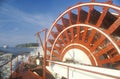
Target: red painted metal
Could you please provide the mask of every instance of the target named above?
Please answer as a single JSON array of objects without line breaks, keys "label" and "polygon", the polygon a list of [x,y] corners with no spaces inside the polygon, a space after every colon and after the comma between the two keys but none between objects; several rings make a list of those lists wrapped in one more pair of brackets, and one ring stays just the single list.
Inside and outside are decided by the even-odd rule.
[{"label": "red painted metal", "polygon": [[[120,53],[119,49],[120,45],[120,37],[119,33],[120,29],[120,7],[113,5],[111,0],[109,0],[106,2],[95,2],[95,0],[91,0],[91,2],[85,3],[80,3],[74,6],[69,8],[64,12],[55,20],[47,34],[47,29],[44,29],[37,33],[36,35],[39,39],[40,44],[42,47],[44,51],[44,60],[43,71],[44,69],[43,75],[43,79],[46,79],[46,74],[47,70],[46,69],[46,65],[48,65],[46,61],[48,59],[58,61],[63,61],[64,56],[70,49],[74,49],[74,48],[82,50],[88,57],[92,63],[93,66],[99,66],[104,67],[104,66],[111,67],[111,64],[113,68],[120,69],[120,63],[119,65],[120,59]],[[31,75],[39,79],[42,79],[42,77],[39,77],[34,74],[33,73],[33,72],[28,71],[28,73],[32,73],[29,75]],[[44,41],[43,43],[40,34],[43,33],[44,33]],[[88,27],[80,26],[77,24],[81,24],[91,26],[91,27]],[[112,9],[115,11],[116,11],[117,15],[114,14],[109,10]],[[10,65],[11,71],[11,79],[12,77],[12,60]],[[102,12],[98,10],[96,10],[96,6],[100,8],[102,8]],[[67,72],[68,70],[68,76],[67,74],[68,79],[69,79],[69,70],[70,66],[66,66],[68,67]],[[77,25],[78,26],[71,27],[69,27],[73,25]],[[86,8],[87,6],[88,10],[84,9],[85,6]],[[48,54],[47,55],[47,50],[50,53]],[[69,17],[64,17],[67,15]],[[96,28],[95,29],[91,28],[92,27]],[[22,58],[23,60],[23,56],[22,54]],[[18,63],[18,59],[17,57],[17,61]],[[82,70],[85,71],[87,70]]]},{"label": "red painted metal", "polygon": [[[117,58],[120,56],[119,47],[120,46],[118,42],[120,37],[118,33],[117,35],[118,29],[120,32],[120,19],[120,8],[117,6],[113,4],[111,0],[109,0],[106,2],[97,2],[94,0],[90,1],[92,2],[84,3],[80,3],[74,6],[69,8],[64,12],[55,20],[50,29],[48,32],[47,38],[47,42],[49,42],[51,46],[47,47],[47,51],[48,50],[50,54],[48,57],[50,56],[50,60],[56,60],[62,61],[62,59],[67,51],[71,49],[77,48],[85,52],[88,56],[92,63],[92,65],[95,65],[95,62],[96,60],[98,65],[95,66],[100,66],[104,67],[105,66],[110,67],[106,64],[110,64],[114,67],[112,68],[119,68],[119,65],[120,59]],[[75,43],[80,44],[84,46],[88,49],[90,50],[90,52],[86,52],[84,49],[79,46],[72,46],[67,48],[64,52],[64,55],[62,52],[67,46]],[[78,26],[69,28],[71,25],[75,25],[76,24],[84,24],[89,25],[95,28],[101,30],[99,31],[89,27]],[[109,10],[112,9],[117,12],[115,13],[118,15],[113,14],[113,12]],[[99,10],[95,8],[98,7],[102,9],[102,10],[99,11]],[[85,6],[86,8],[87,6],[88,10],[84,9]],[[101,33],[100,31],[104,32],[106,34]],[[53,36],[53,38],[50,37]],[[52,42],[50,41],[51,39],[52,41]],[[64,17],[67,16],[69,17]],[[112,40],[112,44],[111,42]],[[74,12],[75,11],[77,12]],[[93,22],[94,21],[96,22]],[[68,28],[70,29],[67,29]],[[65,30],[66,29],[68,30]],[[113,50],[115,51],[112,51]]]},{"label": "red painted metal", "polygon": [[[40,43],[40,44],[42,47],[44,51],[44,58],[43,63],[44,61],[43,70],[43,79],[46,79],[46,63],[47,65],[46,59],[47,55],[46,57],[47,53],[46,55],[47,51],[47,50],[46,46],[47,48],[46,44],[47,46],[46,38],[47,33],[47,29],[46,28],[42,30],[36,34],[39,39]],[[43,33],[44,33],[44,46],[40,35],[42,33]]]},{"label": "red painted metal", "polygon": [[43,79],[46,79],[46,66],[47,62],[46,61],[47,50],[46,46],[47,48],[46,44],[47,45],[46,39],[47,29],[44,31],[45,36],[44,47],[44,68],[43,66],[44,70],[43,75]]}]

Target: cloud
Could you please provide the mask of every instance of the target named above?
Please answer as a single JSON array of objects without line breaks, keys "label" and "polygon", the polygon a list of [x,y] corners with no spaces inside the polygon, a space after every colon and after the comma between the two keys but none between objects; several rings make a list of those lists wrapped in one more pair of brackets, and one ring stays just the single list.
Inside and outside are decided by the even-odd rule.
[{"label": "cloud", "polygon": [[[0,19],[0,23],[9,22],[14,22],[27,23],[32,24],[36,26],[49,27],[51,23],[51,22],[53,19],[54,18],[46,14],[29,14],[22,11],[18,9],[7,4],[4,4],[1,8],[0,16],[1,15],[0,17],[4,17],[2,18],[4,19]],[[5,17],[7,17],[7,18],[3,18]]]},{"label": "cloud", "polygon": [[4,6],[3,4],[1,8],[0,6],[0,44],[6,44],[4,43],[11,44],[12,46],[18,43],[29,42],[33,41],[35,40],[34,35],[34,33],[41,29],[46,27],[49,28],[51,24],[54,19],[54,17],[50,16],[47,14],[31,14],[18,9],[8,4],[4,3]]}]

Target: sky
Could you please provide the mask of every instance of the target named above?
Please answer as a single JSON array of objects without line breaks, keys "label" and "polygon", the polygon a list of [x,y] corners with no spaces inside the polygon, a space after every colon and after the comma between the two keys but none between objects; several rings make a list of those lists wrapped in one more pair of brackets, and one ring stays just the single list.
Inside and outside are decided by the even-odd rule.
[{"label": "sky", "polygon": [[[91,0],[0,0],[0,46],[4,46],[2,45],[6,44],[10,46],[16,46],[18,44],[25,43],[36,42],[36,37],[34,36],[37,31],[38,33],[41,29],[45,28],[47,28],[49,29],[55,19],[64,11],[69,7],[74,5],[80,2],[87,2]],[[119,5],[120,4],[120,0],[113,0],[113,2],[117,5]],[[105,1],[107,0],[103,0],[101,1]],[[100,0],[96,0],[98,1]]]}]

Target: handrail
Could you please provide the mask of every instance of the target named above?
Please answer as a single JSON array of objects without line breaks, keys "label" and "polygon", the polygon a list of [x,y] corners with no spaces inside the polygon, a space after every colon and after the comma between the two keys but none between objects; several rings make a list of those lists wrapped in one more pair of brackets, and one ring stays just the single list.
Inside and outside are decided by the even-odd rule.
[{"label": "handrail", "polygon": [[[71,64],[63,63],[62,62],[52,61],[51,60],[46,60],[51,63],[51,66],[53,64],[61,65],[61,66],[67,67],[67,77],[69,79],[69,72],[70,72],[70,68],[77,69],[77,70],[80,70],[85,72],[89,72],[89,73],[98,74],[98,75],[103,75],[103,76],[111,77],[111,78],[120,79],[120,71],[119,70],[114,70],[114,69],[100,68],[101,70],[106,70],[104,72],[102,72],[98,70],[99,69],[99,67],[94,67],[94,66],[80,65],[81,67],[79,67],[72,64],[72,65]],[[113,74],[110,74],[109,71],[113,72]],[[114,74],[114,72],[118,72]],[[88,68],[85,68],[85,67],[88,67]],[[95,69],[95,70],[92,70],[92,69]],[[117,74],[116,76],[115,74]],[[91,68],[93,68],[91,69]],[[97,71],[96,70],[97,69]]]},{"label": "handrail", "polygon": [[[3,78],[4,77],[6,76],[4,75],[8,76],[6,77],[9,78],[9,77],[12,78],[12,74],[19,65],[22,61],[23,63],[23,54],[22,56],[21,54],[22,57],[19,59],[22,59],[22,60],[18,60],[20,55],[17,55],[19,56],[15,56],[17,57],[11,59],[5,63],[1,65],[0,66],[1,70],[2,69],[7,66],[7,70],[10,70],[6,73],[2,72],[2,74],[4,74],[3,76],[0,74]],[[4,70],[3,69],[3,71],[4,71]],[[11,73],[8,73],[9,72]],[[7,74],[8,74],[9,75],[7,75]]]},{"label": "handrail", "polygon": [[10,62],[12,61],[10,60],[5,63],[1,65],[0,64],[0,68],[9,63]]}]

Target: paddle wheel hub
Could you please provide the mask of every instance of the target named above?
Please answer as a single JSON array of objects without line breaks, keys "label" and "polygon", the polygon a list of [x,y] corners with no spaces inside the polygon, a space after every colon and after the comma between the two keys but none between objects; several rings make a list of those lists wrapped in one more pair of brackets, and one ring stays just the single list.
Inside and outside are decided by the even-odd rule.
[{"label": "paddle wheel hub", "polygon": [[74,48],[76,49],[71,49],[66,52],[64,56],[63,60],[65,63],[69,63],[82,64],[92,65],[91,61],[85,52],[79,49]]}]

